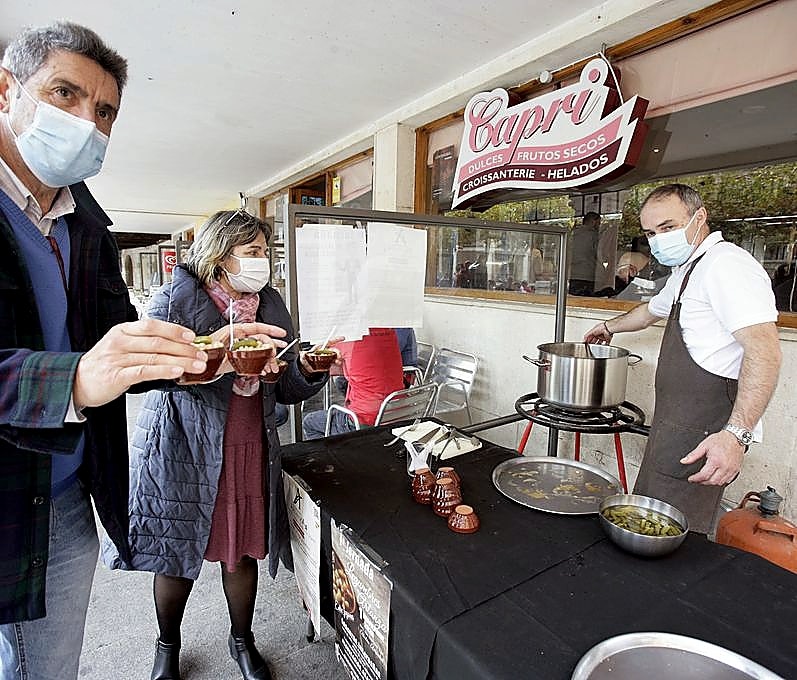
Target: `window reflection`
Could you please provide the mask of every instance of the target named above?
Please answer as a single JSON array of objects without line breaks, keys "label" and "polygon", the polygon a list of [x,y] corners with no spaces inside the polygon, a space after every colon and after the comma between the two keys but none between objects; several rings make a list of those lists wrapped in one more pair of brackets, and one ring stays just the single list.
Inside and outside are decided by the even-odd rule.
[{"label": "window reflection", "polygon": [[[696,175],[680,176],[639,184],[626,190],[591,194],[557,195],[498,203],[481,212],[444,210],[447,200],[435,201],[435,213],[534,225],[558,224],[571,230],[569,251],[573,257],[573,239],[590,211],[600,215],[600,226],[590,248],[594,248],[595,278],[584,273],[574,276],[568,263],[569,288],[573,294],[573,279],[587,281],[577,293],[583,297],[600,297],[631,301],[647,301],[662,288],[671,270],[653,259],[639,223],[639,208],[646,195],[659,184],[681,182],[697,188],[706,205],[712,230],[721,230],[725,239],[749,251],[764,267],[771,277],[778,310],[788,312],[797,311],[797,287],[795,283],[795,262],[797,258],[797,161]],[[462,227],[436,230],[430,237],[427,285],[443,288],[469,288],[527,294],[546,295],[554,293],[559,259],[557,239],[546,235],[476,229]],[[450,164],[451,148],[438,157],[437,185],[441,184],[443,158]],[[447,199],[443,192],[436,193],[436,199]]]}]

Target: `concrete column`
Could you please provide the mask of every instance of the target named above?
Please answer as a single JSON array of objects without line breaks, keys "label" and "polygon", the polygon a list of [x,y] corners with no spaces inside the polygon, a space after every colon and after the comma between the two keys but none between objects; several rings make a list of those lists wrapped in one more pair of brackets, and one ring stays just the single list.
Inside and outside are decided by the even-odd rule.
[{"label": "concrete column", "polygon": [[412,212],[414,201],[415,141],[414,129],[398,122],[380,130],[374,135],[374,156],[373,205],[374,209],[404,212]]}]

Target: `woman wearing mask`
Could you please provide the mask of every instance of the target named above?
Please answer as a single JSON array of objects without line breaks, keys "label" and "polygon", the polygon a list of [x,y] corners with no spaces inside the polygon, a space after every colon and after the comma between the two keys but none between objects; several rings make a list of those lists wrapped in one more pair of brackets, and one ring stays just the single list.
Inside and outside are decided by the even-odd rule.
[{"label": "woman wearing mask", "polygon": [[[155,575],[153,588],[159,635],[151,680],[179,679],[180,626],[187,600],[204,560],[220,562],[222,583],[231,621],[229,648],[245,680],[271,678],[267,665],[255,647],[251,630],[258,579],[257,560],[269,555],[269,573],[275,577],[279,559],[292,566],[287,519],[282,490],[279,442],[274,421],[275,402],[296,403],[316,393],[325,383],[326,374],[313,372],[303,355],[290,348],[284,357],[289,365],[275,384],[233,374],[225,361],[215,382],[196,385],[177,385],[149,392],[137,422],[131,448],[129,506],[131,563],[123,562],[110,542],[103,544],[104,561],[112,568],[152,571]],[[224,211],[214,215],[202,226],[184,264],[174,268],[172,284],[164,286],[150,303],[149,316],[182,324],[217,341],[229,342],[229,309],[233,314],[235,336],[254,336],[267,343],[283,346],[293,340],[290,315],[278,293],[268,285],[269,269],[267,242],[271,232],[264,222],[243,212]]]}]

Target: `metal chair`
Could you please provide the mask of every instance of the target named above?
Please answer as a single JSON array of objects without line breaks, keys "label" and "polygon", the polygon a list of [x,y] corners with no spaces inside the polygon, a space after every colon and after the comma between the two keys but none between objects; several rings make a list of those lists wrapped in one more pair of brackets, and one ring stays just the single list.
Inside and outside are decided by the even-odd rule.
[{"label": "metal chair", "polygon": [[421,376],[421,382],[426,382],[436,353],[436,348],[433,344],[419,341],[417,341],[417,357],[418,355],[417,368]]},{"label": "metal chair", "polygon": [[445,348],[441,348],[436,353],[426,379],[428,383],[436,383],[439,387],[435,415],[448,414],[459,411],[466,411],[468,419],[468,423],[472,423],[472,419],[469,404],[469,398],[476,375],[478,364],[478,358],[474,355]]},{"label": "metal chair", "polygon": [[[400,421],[428,417],[434,414],[438,392],[438,385],[432,383],[411,387],[407,389],[392,392],[383,401],[375,419],[374,426],[384,425]],[[325,436],[329,436],[333,411],[337,411],[347,414],[353,422],[357,430],[361,429],[358,417],[352,410],[332,403],[328,410],[325,428]]]},{"label": "metal chair", "polygon": [[404,380],[404,385],[417,386],[424,384],[424,373],[420,367],[416,366],[403,366]]}]

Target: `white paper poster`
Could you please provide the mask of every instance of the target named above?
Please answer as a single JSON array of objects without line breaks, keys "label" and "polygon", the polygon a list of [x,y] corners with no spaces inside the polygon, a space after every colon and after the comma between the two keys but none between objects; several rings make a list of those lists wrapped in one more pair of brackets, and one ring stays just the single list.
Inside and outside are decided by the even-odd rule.
[{"label": "white paper poster", "polygon": [[361,291],[365,289],[361,280],[365,273],[366,247],[366,233],[364,229],[355,229],[349,226],[329,225],[306,225],[296,231],[296,262],[300,331],[303,342],[322,343],[334,327],[334,335],[352,340],[361,338],[367,331],[368,325],[364,317],[365,303]]},{"label": "white paper poster", "polygon": [[335,647],[337,658],[346,669],[353,680],[387,680],[389,620],[392,584],[382,572],[381,568],[350,539],[346,527],[338,525],[331,519],[334,613],[336,636]]},{"label": "white paper poster", "polygon": [[321,545],[321,514],[319,506],[311,499],[298,480],[283,472],[283,482],[290,529],[290,539],[294,565],[294,571],[300,595],[309,612],[316,632],[320,631],[320,594],[319,585]]},{"label": "white paper poster", "polygon": [[427,243],[427,234],[425,230],[384,223],[368,223],[366,270],[367,289],[363,293],[367,301],[366,316],[369,327],[422,327]]}]

